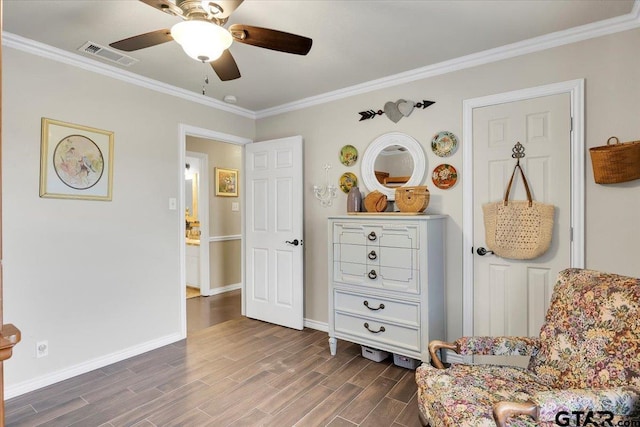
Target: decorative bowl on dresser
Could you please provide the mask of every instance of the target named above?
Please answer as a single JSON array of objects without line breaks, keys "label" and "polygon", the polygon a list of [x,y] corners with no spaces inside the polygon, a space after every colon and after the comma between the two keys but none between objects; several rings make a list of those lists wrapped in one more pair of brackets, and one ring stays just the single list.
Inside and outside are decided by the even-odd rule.
[{"label": "decorative bowl on dresser", "polygon": [[329,217],[328,222],[330,242],[329,247],[329,342],[331,354],[335,355],[337,351],[337,339],[339,339],[429,362],[428,344],[432,339],[445,339],[444,243],[446,215],[380,215],[354,215]]}]

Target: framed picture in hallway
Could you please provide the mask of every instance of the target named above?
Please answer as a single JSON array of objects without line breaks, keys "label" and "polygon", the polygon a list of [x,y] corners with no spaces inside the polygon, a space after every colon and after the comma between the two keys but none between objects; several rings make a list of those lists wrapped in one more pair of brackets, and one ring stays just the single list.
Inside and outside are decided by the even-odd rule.
[{"label": "framed picture in hallway", "polygon": [[238,170],[234,169],[230,169],[215,167],[215,196],[238,197]]},{"label": "framed picture in hallway", "polygon": [[114,132],[68,123],[42,117],[41,127],[40,197],[95,200],[111,201],[112,197],[112,180]]}]

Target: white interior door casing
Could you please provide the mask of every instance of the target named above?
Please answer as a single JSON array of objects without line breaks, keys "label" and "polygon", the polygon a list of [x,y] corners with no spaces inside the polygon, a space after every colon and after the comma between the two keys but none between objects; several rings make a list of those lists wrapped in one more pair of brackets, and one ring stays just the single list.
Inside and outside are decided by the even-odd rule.
[{"label": "white interior door casing", "polygon": [[[584,201],[583,152],[584,146],[582,128],[583,119],[582,100],[583,81],[579,80],[474,100],[465,103],[465,143],[469,145],[464,151],[467,176],[472,172],[472,180],[465,182],[465,224],[463,232],[465,239],[464,272],[464,308],[463,335],[514,335],[537,336],[545,315],[557,273],[565,267],[584,267],[583,230]],[[511,156],[513,145],[519,141],[525,146],[525,158],[520,160],[536,200],[553,204],[556,208],[552,246],[546,254],[535,260],[508,260],[493,255],[479,256],[476,252],[478,247],[485,246],[484,227],[481,207],[483,203],[501,200],[516,162]],[[520,177],[513,185],[511,199],[526,199]]]},{"label": "white interior door casing", "polygon": [[[245,308],[247,317],[253,318],[297,329],[303,329],[303,275],[303,177],[302,138],[297,136],[247,145],[245,153],[246,227],[245,263],[246,267]],[[297,241],[297,245],[289,243]]]},{"label": "white interior door casing", "polygon": [[[179,128],[178,161],[178,179],[180,183],[180,202],[179,206],[184,207],[185,196],[184,185],[184,169],[186,158],[186,141],[188,136],[199,137],[232,144],[243,145],[251,143],[250,139],[184,124],[180,124]],[[180,272],[181,279],[178,285],[180,289],[179,309],[181,314],[181,337],[187,337],[186,283],[185,279],[185,251],[184,238],[185,214],[184,209],[180,209],[177,239],[180,244],[180,257],[181,261]],[[208,199],[208,167],[203,167],[201,173],[201,189],[207,196],[201,195],[200,200]],[[209,241],[208,221],[201,221],[201,239]],[[209,218],[208,203],[202,203],[199,207],[199,217],[204,218]],[[206,272],[201,274],[201,277],[210,277],[209,270],[209,262],[201,263],[201,269],[206,268]],[[201,244],[201,250],[207,250],[205,255],[201,255],[201,259],[209,259],[208,244],[203,248]],[[193,153],[189,155],[204,156],[204,153]],[[203,161],[203,165],[208,165],[208,156]],[[242,310],[244,310],[244,291],[242,297]],[[244,283],[244,276],[241,281]],[[242,243],[244,248],[244,240]]]},{"label": "white interior door casing", "polygon": [[[197,248],[198,250],[197,257],[190,257],[188,247],[185,261],[186,265],[186,281],[187,285],[197,285],[202,295],[212,295],[210,280],[209,247],[209,189],[208,182],[209,178],[208,169],[208,155],[204,153],[192,152],[186,152],[186,160],[198,175],[198,186],[197,190],[198,204],[198,218],[200,222],[200,244]],[[195,282],[189,280],[190,272],[195,272],[196,277]],[[185,188],[185,195],[188,189]],[[191,261],[192,265],[188,265]]]}]

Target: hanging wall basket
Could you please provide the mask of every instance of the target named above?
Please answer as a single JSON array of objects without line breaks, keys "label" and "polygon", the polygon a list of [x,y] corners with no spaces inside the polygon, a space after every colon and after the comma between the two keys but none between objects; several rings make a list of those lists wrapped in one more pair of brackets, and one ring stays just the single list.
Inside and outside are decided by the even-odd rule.
[{"label": "hanging wall basket", "polygon": [[640,179],[640,141],[635,141],[624,143],[620,143],[617,137],[613,136],[606,141],[608,145],[590,148],[590,152],[595,182],[599,184],[609,184],[626,182],[631,180]]}]

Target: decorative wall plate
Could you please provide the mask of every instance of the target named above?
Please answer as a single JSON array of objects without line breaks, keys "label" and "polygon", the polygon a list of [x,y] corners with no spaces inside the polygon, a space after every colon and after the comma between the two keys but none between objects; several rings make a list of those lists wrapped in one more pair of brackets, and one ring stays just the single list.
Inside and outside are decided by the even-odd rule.
[{"label": "decorative wall plate", "polygon": [[453,133],[446,131],[442,131],[437,134],[432,138],[431,145],[432,150],[437,156],[442,157],[449,157],[456,151],[458,143],[457,137]]},{"label": "decorative wall plate", "polygon": [[434,170],[432,174],[432,180],[435,186],[441,189],[448,189],[452,187],[456,184],[458,178],[458,174],[456,169],[452,165],[446,164],[439,164]]},{"label": "decorative wall plate", "polygon": [[351,188],[358,185],[356,175],[350,172],[345,172],[340,178],[339,185],[341,190],[345,193],[348,193]]},{"label": "decorative wall plate", "polygon": [[346,145],[341,148],[340,154],[340,161],[343,165],[347,166],[351,166],[356,163],[358,156],[358,151],[354,146],[350,145]]}]

